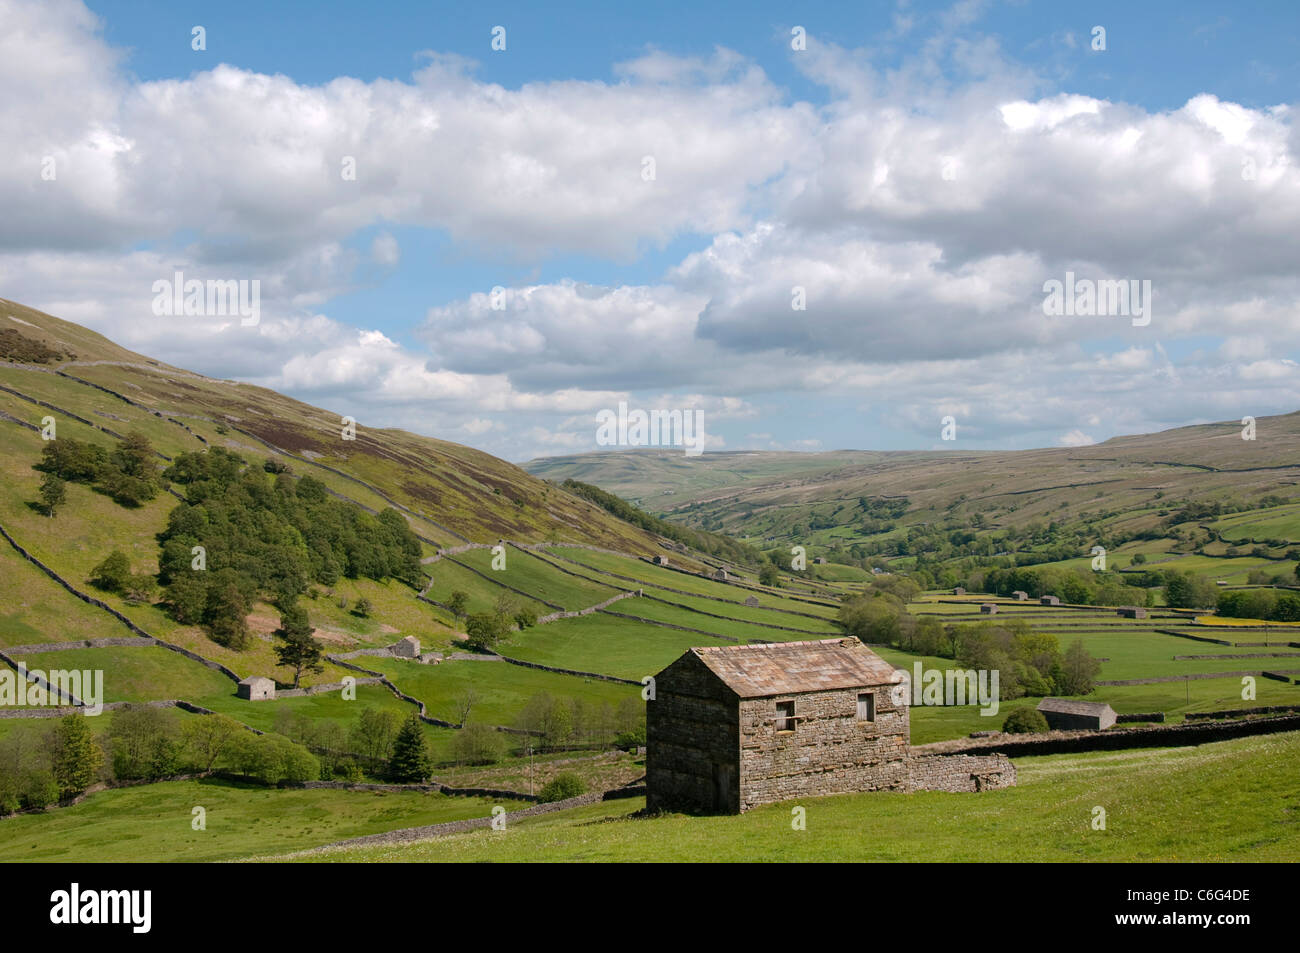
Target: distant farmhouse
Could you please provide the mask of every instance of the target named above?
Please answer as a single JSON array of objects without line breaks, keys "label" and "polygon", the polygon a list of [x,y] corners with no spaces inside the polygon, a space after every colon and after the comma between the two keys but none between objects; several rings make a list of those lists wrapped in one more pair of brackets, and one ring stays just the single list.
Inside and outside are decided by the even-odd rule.
[{"label": "distant farmhouse", "polygon": [[664,555],[656,555],[653,560],[654,564],[660,566],[668,566],[669,562],[668,557]]},{"label": "distant farmhouse", "polygon": [[1116,723],[1116,714],[1109,704],[1055,698],[1044,698],[1036,708],[1044,715],[1050,728],[1055,730],[1100,729],[1108,728]]},{"label": "distant farmhouse", "polygon": [[729,578],[727,570],[722,568],[719,568],[713,572],[711,578],[717,581],[727,582]]},{"label": "distant farmhouse", "polygon": [[984,790],[1014,784],[1015,770],[1004,756],[912,756],[910,743],[908,700],[894,668],[854,637],[827,640],[692,648],[655,676],[655,697],[647,705],[647,809],[739,813],[759,805],[800,797],[880,790]]},{"label": "distant farmhouse", "polygon": [[1144,619],[1148,617],[1148,613],[1147,609],[1142,607],[1129,606],[1117,608],[1117,615],[1128,618],[1137,619]]},{"label": "distant farmhouse", "polygon": [[980,613],[991,615],[998,613],[998,605],[993,603],[985,603],[980,606]]},{"label": "distant farmhouse", "polygon": [[963,587],[954,587],[952,591],[952,595],[965,595],[967,590]]},{"label": "distant farmhouse", "polygon": [[1027,601],[1029,598],[1027,591],[1017,590],[1012,593],[1012,598],[1018,601]]},{"label": "distant farmhouse", "polygon": [[1047,606],[1060,606],[1060,598],[1054,595],[1044,595],[1040,597],[1040,604]]}]

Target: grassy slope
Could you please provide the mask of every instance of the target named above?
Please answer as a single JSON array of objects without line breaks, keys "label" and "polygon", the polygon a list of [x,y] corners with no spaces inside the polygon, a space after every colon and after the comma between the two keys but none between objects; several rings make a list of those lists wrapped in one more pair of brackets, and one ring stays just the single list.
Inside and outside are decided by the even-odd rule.
[{"label": "grassy slope", "polygon": [[[930,792],[915,794],[874,793],[805,800],[807,830],[791,830],[791,804],[772,805],[740,816],[629,818],[642,802],[611,802],[516,824],[503,832],[472,832],[401,846],[355,848],[314,855],[308,859],[338,861],[851,861],[874,862],[909,861],[1294,861],[1300,854],[1300,796],[1295,789],[1293,764],[1300,755],[1300,732],[1184,748],[1017,759],[1018,786],[977,795]],[[1107,830],[1091,830],[1094,806],[1107,810]]]},{"label": "grassy slope", "polygon": [[[408,793],[384,793],[332,790],[272,789],[217,780],[170,782],[101,792],[72,807],[0,821],[6,861],[93,862],[132,860],[197,862],[226,860],[271,851],[293,849],[394,829],[486,816],[497,802],[511,811],[527,805],[505,801]],[[206,808],[206,830],[194,831],[191,826],[194,806]]]}]

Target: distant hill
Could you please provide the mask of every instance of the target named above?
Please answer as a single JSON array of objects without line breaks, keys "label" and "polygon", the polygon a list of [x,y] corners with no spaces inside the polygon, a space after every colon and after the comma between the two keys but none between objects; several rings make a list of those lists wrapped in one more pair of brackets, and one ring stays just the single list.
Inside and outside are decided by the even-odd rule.
[{"label": "distant hill", "polygon": [[405,512],[417,532],[443,546],[466,542],[573,540],[633,553],[648,553],[657,547],[656,536],[616,519],[603,509],[551,485],[508,462],[463,445],[393,429],[376,429],[358,421],[354,440],[343,440],[341,415],[257,386],[202,376],[130,351],[91,330],[0,298],[0,381],[3,413],[29,423],[40,419],[37,401],[75,413],[103,429],[123,431],[141,415],[183,426],[154,427],[153,444],[166,455],[216,444],[244,454],[279,456],[300,472],[326,478],[334,490],[374,508],[393,504]]},{"label": "distant hill", "polygon": [[[1255,440],[1244,440],[1240,421],[1182,427],[1153,434],[1118,437],[1087,447],[1003,451],[770,453],[766,452],[706,453],[693,459],[668,451],[621,451],[539,459],[524,465],[530,472],[554,480],[574,477],[621,496],[647,510],[702,529],[729,534],[766,547],[801,543],[826,552],[865,557],[921,558],[939,560],[1038,551],[1035,560],[1053,548],[1081,557],[1097,542],[1120,546],[1140,540],[1156,559],[1180,552],[1231,558],[1262,547],[1260,567],[1232,566],[1233,571],[1270,567],[1267,561],[1293,557],[1300,541],[1300,413],[1257,418]],[[1207,525],[1222,517],[1225,526]]]}]

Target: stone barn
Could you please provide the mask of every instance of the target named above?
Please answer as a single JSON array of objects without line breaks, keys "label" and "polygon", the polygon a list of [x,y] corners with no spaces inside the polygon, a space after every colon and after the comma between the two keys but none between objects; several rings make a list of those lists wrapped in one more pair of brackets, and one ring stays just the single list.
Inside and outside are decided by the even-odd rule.
[{"label": "stone barn", "polygon": [[759,599],[755,596],[751,595],[744,600],[744,604],[748,607],[759,607],[760,605]]},{"label": "stone barn", "polygon": [[1050,728],[1055,730],[1100,729],[1108,728],[1116,723],[1116,714],[1109,704],[1056,698],[1045,698],[1036,706],[1046,719]]},{"label": "stone barn", "polygon": [[1129,607],[1120,607],[1117,611],[1117,615],[1127,618],[1138,619],[1144,619],[1148,617],[1148,613],[1147,608],[1131,606]]},{"label": "stone barn", "polygon": [[824,565],[828,564],[828,559],[825,557],[815,557],[814,563],[818,565]]},{"label": "stone barn", "polygon": [[729,577],[727,570],[720,568],[713,572],[711,578],[717,581],[721,581],[725,582],[728,581]]},{"label": "stone barn", "polygon": [[239,698],[252,701],[265,700],[274,700],[276,696],[276,684],[272,679],[260,676],[254,676],[241,680],[238,684],[237,693]]},{"label": "stone barn", "polygon": [[1027,592],[1019,590],[1012,593],[1012,598],[1018,601],[1028,601],[1029,597]]},{"label": "stone barn", "polygon": [[419,640],[412,636],[407,636],[397,641],[391,648],[392,654],[401,658],[419,658],[421,646]]},{"label": "stone barn", "polygon": [[980,606],[980,612],[983,614],[991,615],[998,613],[998,605],[991,603],[985,603]]},{"label": "stone barn", "polygon": [[967,590],[963,587],[955,587],[952,591],[952,595],[965,595]]},{"label": "stone barn", "polygon": [[1044,595],[1040,597],[1040,604],[1047,606],[1060,606],[1060,598],[1054,595]]},{"label": "stone barn", "polygon": [[854,637],[827,640],[692,648],[655,677],[655,698],[647,704],[647,808],[736,814],[762,804],[800,797],[877,790],[910,790],[908,699],[894,699],[895,669]]},{"label": "stone barn", "polygon": [[667,557],[663,555],[657,555],[652,559],[655,565],[667,567],[669,565],[669,561]]}]

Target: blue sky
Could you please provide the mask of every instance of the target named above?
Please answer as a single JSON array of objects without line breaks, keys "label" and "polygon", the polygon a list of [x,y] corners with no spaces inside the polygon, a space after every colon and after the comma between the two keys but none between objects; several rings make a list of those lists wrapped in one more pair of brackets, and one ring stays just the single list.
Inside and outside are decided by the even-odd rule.
[{"label": "blue sky", "polygon": [[[1095,3],[623,4],[166,3],[59,0],[51,6],[4,0],[14,74],[30,58],[25,78],[42,108],[0,114],[0,132],[70,161],[68,192],[22,193],[0,265],[8,296],[86,322],[136,348],[211,374],[253,380],[368,421],[472,443],[509,458],[594,449],[594,413],[622,398],[636,406],[703,408],[719,449],[937,448],[941,415],[959,418],[957,449],[1081,443],[1184,423],[1297,410],[1295,288],[1285,216],[1298,195],[1293,104],[1300,81],[1300,15],[1293,4]],[[139,287],[183,264],[193,272],[261,275],[269,314],[254,348],[232,328],[166,326],[142,316]],[[1154,278],[1159,319],[1146,330],[1115,323],[1050,325],[1037,310],[1041,281],[1070,269],[1099,277]],[[356,189],[320,181],[348,150],[361,158]],[[635,163],[652,150],[662,171],[646,196]],[[483,304],[493,286],[511,290],[511,309],[499,316]],[[788,289],[808,284],[809,310],[791,315]],[[793,25],[807,29],[808,51],[790,49]],[[191,50],[192,26],[205,27],[207,50]],[[489,47],[496,25],[506,27],[506,51]],[[1090,48],[1095,26],[1105,28],[1105,51]],[[1244,190],[1246,160],[1263,170]]]}]

